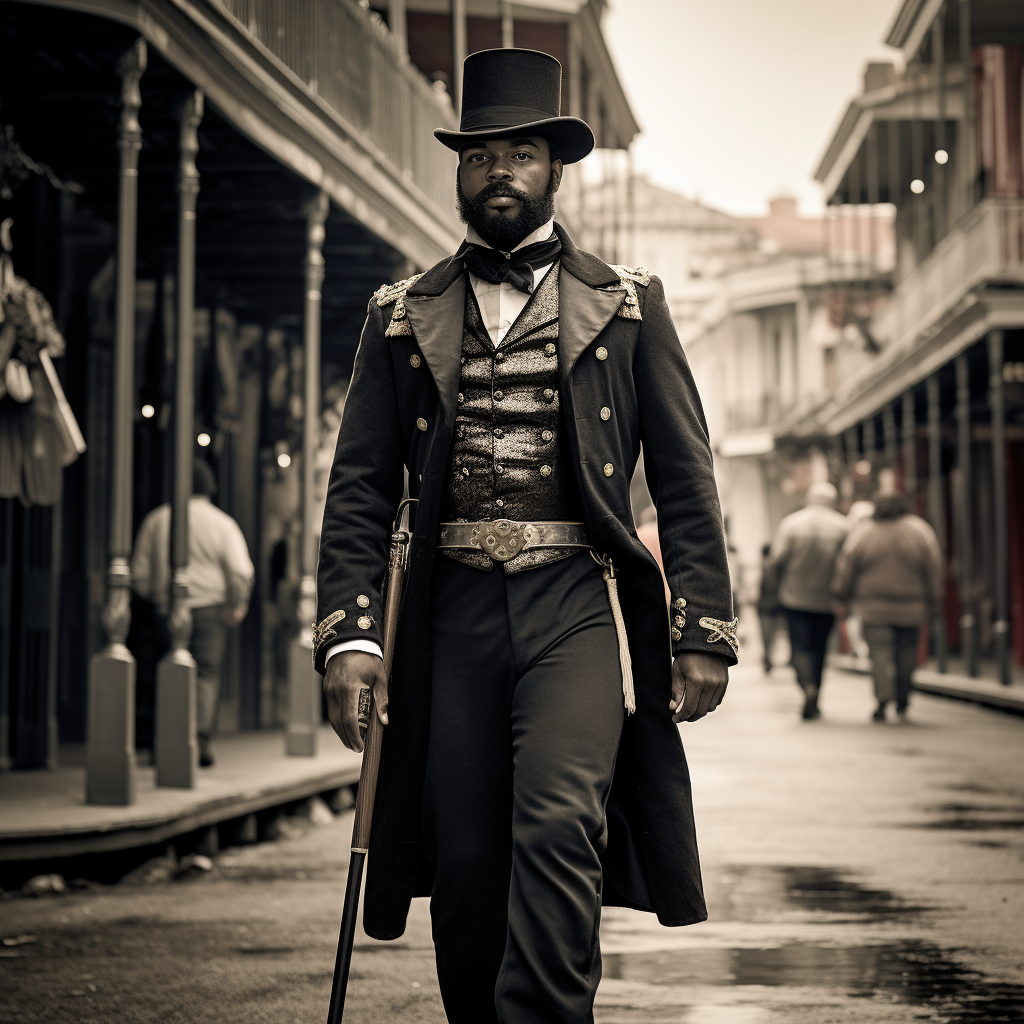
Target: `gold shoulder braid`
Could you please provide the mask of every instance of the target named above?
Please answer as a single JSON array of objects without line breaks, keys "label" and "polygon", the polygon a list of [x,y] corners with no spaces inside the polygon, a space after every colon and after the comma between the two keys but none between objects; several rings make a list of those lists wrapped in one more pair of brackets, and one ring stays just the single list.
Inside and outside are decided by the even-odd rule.
[{"label": "gold shoulder braid", "polygon": [[625,290],[625,296],[617,312],[618,316],[629,319],[642,320],[642,316],[640,312],[636,289],[637,284],[646,287],[650,285],[651,275],[644,267],[632,268],[621,265],[609,265],[619,278],[621,288]]},{"label": "gold shoulder braid", "polygon": [[406,316],[405,303],[405,295],[409,287],[424,275],[418,274],[394,283],[381,286],[373,295],[379,307],[383,308],[392,303],[396,304],[391,319],[385,332],[386,337],[409,336],[413,332]]}]

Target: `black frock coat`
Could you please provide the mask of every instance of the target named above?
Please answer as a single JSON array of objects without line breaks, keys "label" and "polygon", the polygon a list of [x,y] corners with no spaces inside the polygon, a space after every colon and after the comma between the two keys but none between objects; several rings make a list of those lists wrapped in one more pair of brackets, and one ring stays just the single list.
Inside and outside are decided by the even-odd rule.
[{"label": "black frock coat", "polygon": [[[618,273],[593,255],[577,249],[559,225],[560,238],[558,370],[567,430],[590,541],[614,562],[629,642],[638,705],[623,727],[608,810],[609,835],[604,864],[604,903],[654,910],[664,925],[684,925],[705,919],[688,772],[677,726],[670,717],[671,653],[708,650],[735,662],[732,647],[699,619],[732,620],[732,603],[721,515],[704,415],[658,279],[635,286],[640,320],[620,315],[627,293]],[[421,845],[421,806],[431,691],[431,615],[431,576],[456,414],[467,278],[461,258],[451,256],[409,286],[404,300],[410,333],[385,336],[394,308],[371,301],[357,356],[328,488],[320,548],[315,665],[322,674],[331,645],[357,639],[381,641],[382,592],[392,521],[408,475],[409,493],[419,499],[396,649],[368,860],[363,927],[370,936],[389,940],[403,934],[411,896],[430,894],[431,880]],[[661,549],[672,598],[687,601],[681,638],[673,641],[662,579],[656,562],[636,536],[628,488],[643,444],[648,485],[658,510]]]}]

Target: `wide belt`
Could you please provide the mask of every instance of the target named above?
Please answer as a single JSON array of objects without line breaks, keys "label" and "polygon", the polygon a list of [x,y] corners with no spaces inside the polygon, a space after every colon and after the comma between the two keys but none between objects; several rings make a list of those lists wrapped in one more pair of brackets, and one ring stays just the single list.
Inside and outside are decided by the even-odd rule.
[{"label": "wide belt", "polygon": [[501,519],[492,521],[441,523],[438,538],[438,548],[444,550],[467,550],[483,552],[496,561],[505,563],[526,550],[560,548],[575,548],[586,549],[590,547],[584,524],[576,522],[524,522]]}]

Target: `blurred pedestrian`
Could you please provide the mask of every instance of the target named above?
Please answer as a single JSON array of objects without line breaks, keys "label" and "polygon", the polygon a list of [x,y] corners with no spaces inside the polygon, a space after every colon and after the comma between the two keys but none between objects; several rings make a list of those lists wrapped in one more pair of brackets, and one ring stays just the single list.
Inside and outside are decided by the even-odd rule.
[{"label": "blurred pedestrian", "polygon": [[[870,653],[863,634],[863,622],[854,608],[846,608],[845,627],[851,655],[856,659],[858,669],[864,664],[869,662]],[[855,526],[873,516],[875,509],[874,501],[865,499],[859,499],[852,504],[847,512],[848,531],[852,531]]]},{"label": "blurred pedestrian", "polygon": [[[247,612],[255,572],[242,531],[234,520],[211,502],[217,486],[213,471],[205,460],[196,459],[193,468],[193,494],[188,504],[189,550],[187,605],[192,613],[192,632],[189,647],[197,665],[197,731],[201,767],[214,765],[211,738],[215,725],[220,692],[222,668],[229,628],[240,624]],[[132,585],[137,594],[152,601],[161,615],[168,616],[171,584],[170,553],[171,506],[165,503],[147,514],[140,527],[132,557]]]},{"label": "blurred pedestrian", "polygon": [[830,585],[837,555],[846,537],[848,528],[846,518],[832,508],[838,496],[835,487],[827,482],[816,482],[808,490],[806,507],[786,517],[779,526],[771,546],[767,567],[778,579],[778,601],[785,614],[789,629],[793,665],[805,699],[802,716],[806,721],[820,717],[818,703],[827,644],[834,621]]},{"label": "blurred pedestrian", "polygon": [[763,665],[765,673],[770,673],[772,668],[771,653],[775,637],[784,622],[784,613],[778,601],[778,574],[770,559],[771,545],[765,544],[761,549],[762,567],[757,606],[763,642]]},{"label": "blurred pedestrian", "polygon": [[938,611],[943,593],[943,568],[938,540],[930,524],[909,512],[906,499],[897,494],[877,498],[873,517],[862,522],[849,535],[838,557],[832,588],[838,600],[851,602],[863,621],[863,633],[870,651],[877,707],[872,719],[884,723],[888,705],[894,701],[899,717],[906,718],[912,673],[916,665],[920,626]]}]

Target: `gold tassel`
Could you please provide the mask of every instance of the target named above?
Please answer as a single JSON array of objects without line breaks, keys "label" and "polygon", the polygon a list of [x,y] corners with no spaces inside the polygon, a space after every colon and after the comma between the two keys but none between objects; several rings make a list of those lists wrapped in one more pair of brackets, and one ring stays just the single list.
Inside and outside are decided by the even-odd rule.
[{"label": "gold tassel", "polygon": [[607,587],[610,605],[617,634],[625,709],[628,714],[633,714],[636,709],[635,695],[627,635],[618,595],[617,581],[611,561],[607,559],[604,563],[603,577]]}]

